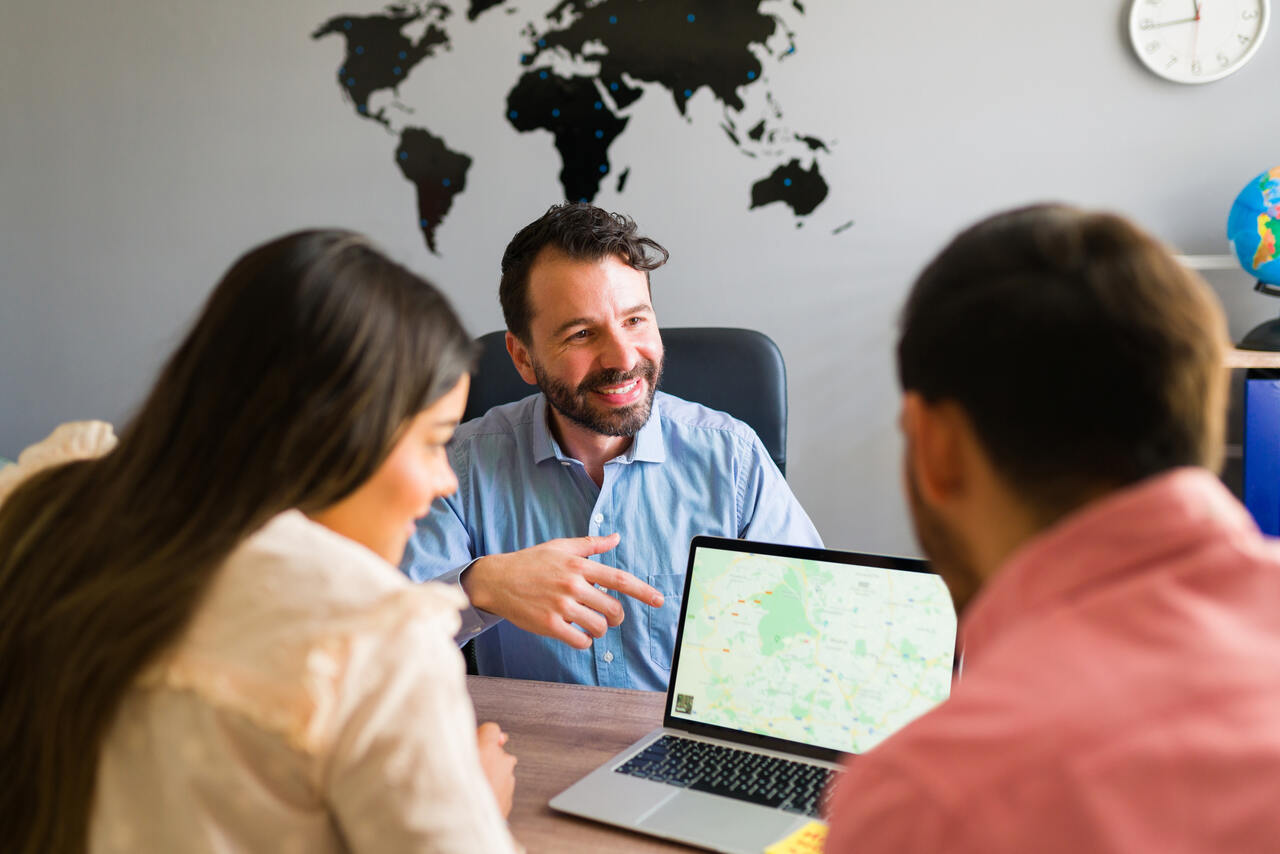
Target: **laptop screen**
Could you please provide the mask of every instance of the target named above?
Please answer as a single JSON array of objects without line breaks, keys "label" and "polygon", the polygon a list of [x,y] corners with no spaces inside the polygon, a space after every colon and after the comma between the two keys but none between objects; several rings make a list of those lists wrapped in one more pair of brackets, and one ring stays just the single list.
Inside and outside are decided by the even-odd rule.
[{"label": "laptop screen", "polygon": [[942,579],[919,560],[700,537],[692,545],[668,699],[668,726],[676,720],[728,730],[848,753],[862,753],[950,696],[957,623],[952,598]]}]

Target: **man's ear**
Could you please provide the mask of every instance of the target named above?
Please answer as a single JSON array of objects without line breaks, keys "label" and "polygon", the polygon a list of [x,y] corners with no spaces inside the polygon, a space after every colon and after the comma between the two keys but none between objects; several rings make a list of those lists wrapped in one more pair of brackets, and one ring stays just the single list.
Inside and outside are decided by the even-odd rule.
[{"label": "man's ear", "polygon": [[517,371],[525,382],[530,385],[537,385],[537,381],[528,349],[512,332],[507,331],[505,337],[506,348]]},{"label": "man's ear", "polygon": [[959,407],[949,401],[929,402],[916,392],[907,391],[903,396],[901,419],[911,465],[921,497],[934,506],[946,503],[964,490],[966,464],[962,432],[967,424]]}]

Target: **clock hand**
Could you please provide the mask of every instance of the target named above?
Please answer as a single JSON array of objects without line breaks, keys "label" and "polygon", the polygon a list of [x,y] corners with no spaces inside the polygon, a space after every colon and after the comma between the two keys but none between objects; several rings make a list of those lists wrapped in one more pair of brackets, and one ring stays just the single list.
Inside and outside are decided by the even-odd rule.
[{"label": "clock hand", "polygon": [[1201,8],[1203,4],[1203,0],[1195,0],[1194,4],[1195,8],[1195,26],[1193,36],[1193,41],[1191,51],[1192,68],[1194,73],[1198,73],[1199,69],[1198,56],[1197,52],[1198,48],[1199,22],[1201,15]]},{"label": "clock hand", "polygon": [[1187,23],[1197,22],[1199,19],[1199,13],[1194,17],[1192,17],[1156,23],[1153,23],[1145,27],[1145,29],[1152,29]]}]

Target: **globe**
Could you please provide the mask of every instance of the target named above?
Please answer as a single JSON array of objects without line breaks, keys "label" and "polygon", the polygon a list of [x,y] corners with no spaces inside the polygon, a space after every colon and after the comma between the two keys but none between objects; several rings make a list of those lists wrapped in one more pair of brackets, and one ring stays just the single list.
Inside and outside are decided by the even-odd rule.
[{"label": "globe", "polygon": [[1280,165],[1258,175],[1241,190],[1230,210],[1227,225],[1227,235],[1239,262],[1246,272],[1257,278],[1260,284],[1280,288]]}]

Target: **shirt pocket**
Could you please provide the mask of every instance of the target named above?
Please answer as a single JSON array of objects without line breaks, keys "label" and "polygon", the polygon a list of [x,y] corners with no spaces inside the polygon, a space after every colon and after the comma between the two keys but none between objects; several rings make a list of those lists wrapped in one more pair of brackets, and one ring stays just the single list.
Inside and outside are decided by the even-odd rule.
[{"label": "shirt pocket", "polygon": [[649,655],[650,661],[659,668],[669,671],[671,666],[685,582],[685,573],[665,573],[650,575],[645,579],[648,584],[658,590],[664,596],[664,604],[659,608],[645,608],[648,615]]}]

